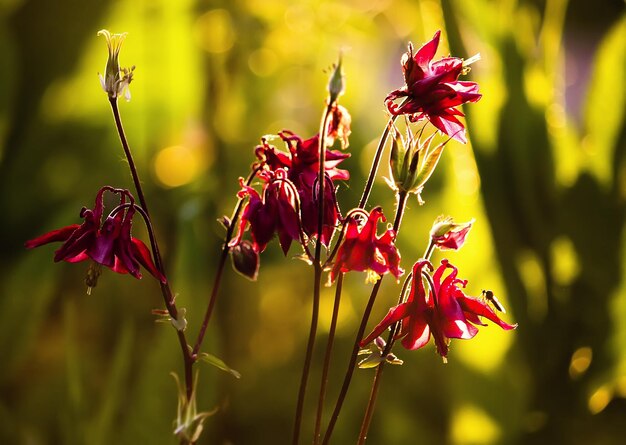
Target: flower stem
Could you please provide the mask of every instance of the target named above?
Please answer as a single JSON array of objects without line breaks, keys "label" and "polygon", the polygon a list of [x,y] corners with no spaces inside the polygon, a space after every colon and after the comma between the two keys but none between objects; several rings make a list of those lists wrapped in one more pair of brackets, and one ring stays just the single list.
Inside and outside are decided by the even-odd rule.
[{"label": "flower stem", "polygon": [[[324,445],[328,444],[344,402],[354,371],[360,347],[360,342],[363,337],[370,315],[384,276],[381,276],[372,289],[370,296],[363,314],[361,322],[359,326],[348,366],[338,398],[322,443]],[[403,216],[407,201],[409,195],[405,192],[398,192],[398,203],[394,220],[393,228],[397,237]]]},{"label": "flower stem", "polygon": [[[117,98],[109,98],[110,103],[119,137],[128,163],[139,201],[146,215],[148,220],[151,220],[147,204],[136,167],[123,127],[117,103]],[[187,399],[190,400],[193,389],[193,384],[192,371],[193,361],[184,332],[177,329],[177,334],[184,361],[185,379],[186,391]],[[165,283],[161,282],[160,285],[165,305],[170,316],[174,320],[178,320],[178,310],[175,303],[174,295],[170,287],[168,279]],[[167,277],[163,264],[155,234],[151,223],[146,224],[149,236],[156,267],[164,277]]]},{"label": "flower stem", "polygon": [[314,434],[314,445],[318,445],[321,438],[321,424],[326,393],[330,363],[339,311],[342,288],[344,274],[340,272],[337,278],[335,296],[333,309],[324,360],[322,374],[317,410]]},{"label": "flower stem", "polygon": [[386,127],[382,134],[378,144],[369,174],[361,199],[358,206],[360,208],[365,208],[379,167],[382,155],[391,128],[398,116],[391,116]]},{"label": "flower stem", "polygon": [[[357,445],[364,445],[371,422],[374,411],[377,397],[386,361],[382,360],[379,364],[376,370],[366,410],[359,434]],[[401,325],[399,321],[391,326],[386,345],[382,353],[382,357],[386,357],[391,351],[395,342],[396,336]],[[431,238],[424,255],[424,259],[429,260],[434,248],[434,244]],[[406,286],[404,286],[399,298],[398,305],[402,304],[405,300]],[[411,279],[412,273],[406,278],[406,284]],[[427,273],[426,276],[430,277]]]},{"label": "flower stem", "polygon": [[325,169],[326,149],[325,145],[326,133],[328,122],[334,103],[329,101],[327,105],[323,116],[321,122],[319,134],[319,163],[317,201],[318,209],[317,239],[315,244],[314,269],[314,283],[311,322],[305,358],[298,395],[292,442],[293,445],[297,445],[299,441],[307,382],[310,370],[318,322],[321,285],[321,281],[323,269],[321,259],[322,240],[324,217]]},{"label": "flower stem", "polygon": [[[203,341],[215,304],[223,273],[230,249],[229,244],[232,238],[241,211],[243,207],[244,198],[239,198],[227,228],[225,237],[214,281],[207,308],[205,312],[204,318],[191,354],[193,360],[195,360]],[[261,167],[260,165],[253,169],[246,181],[246,185],[250,185]]]}]

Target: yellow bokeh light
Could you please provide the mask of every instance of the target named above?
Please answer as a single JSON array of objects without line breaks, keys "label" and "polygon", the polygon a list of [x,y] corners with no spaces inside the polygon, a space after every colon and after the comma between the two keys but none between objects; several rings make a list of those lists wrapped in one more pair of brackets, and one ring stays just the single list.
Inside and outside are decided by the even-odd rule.
[{"label": "yellow bokeh light", "polygon": [[204,14],[197,19],[196,26],[196,35],[199,45],[205,50],[210,53],[224,53],[231,49],[234,44],[236,38],[236,34],[230,13],[224,9],[214,9]]},{"label": "yellow bokeh light", "polygon": [[545,315],[547,311],[547,296],[546,279],[540,262],[536,254],[529,249],[520,253],[516,259],[517,266],[528,296],[528,315],[535,320],[541,320]]},{"label": "yellow bokeh light", "polygon": [[172,146],[162,149],[157,155],[154,162],[154,168],[157,179],[164,185],[168,187],[177,187],[188,183],[195,179],[200,171],[201,159],[197,150],[193,150],[183,146]]},{"label": "yellow bokeh light", "polygon": [[568,237],[562,236],[555,239],[550,246],[551,250],[552,270],[551,272],[554,279],[558,284],[565,286],[570,285],[580,272],[580,262],[574,245]]},{"label": "yellow bokeh light", "polygon": [[256,75],[262,77],[268,76],[274,73],[278,65],[279,61],[275,52],[266,48],[262,48],[251,53],[248,59],[248,65],[251,71]]},{"label": "yellow bokeh light", "polygon": [[[335,300],[335,294],[334,289],[327,288],[321,293],[319,319],[319,330],[322,332],[329,332],[332,318],[332,314]],[[340,307],[337,318],[337,331],[340,331],[346,327],[355,324],[359,315],[357,314],[353,305],[351,296],[349,292],[345,290],[342,293],[340,303]]]},{"label": "yellow bokeh light", "polygon": [[588,407],[589,411],[593,414],[597,414],[604,410],[612,398],[612,392],[608,386],[604,385],[597,389],[591,396],[588,401]]},{"label": "yellow bokeh light", "polygon": [[485,444],[496,443],[501,435],[501,429],[493,419],[486,413],[478,407],[474,405],[467,404],[462,406],[453,413],[451,424],[451,433],[452,443],[457,445],[470,444]]},{"label": "yellow bokeh light", "polygon": [[582,375],[589,367],[592,361],[593,354],[591,347],[581,347],[574,352],[571,359],[569,370],[570,377],[574,379]]}]

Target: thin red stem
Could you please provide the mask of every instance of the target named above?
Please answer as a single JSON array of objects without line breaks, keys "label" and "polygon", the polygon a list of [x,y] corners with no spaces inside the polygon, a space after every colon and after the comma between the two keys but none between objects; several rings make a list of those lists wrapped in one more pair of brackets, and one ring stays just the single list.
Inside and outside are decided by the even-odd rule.
[{"label": "thin red stem", "polygon": [[[151,221],[149,212],[137,170],[123,127],[118,107],[116,98],[109,98],[110,103],[119,137],[126,156],[139,201],[147,217],[147,221]],[[177,334],[184,361],[186,392],[188,401],[192,395],[193,387],[192,368],[193,362],[185,335],[183,331],[177,329]],[[166,308],[171,318],[177,320],[178,318],[178,311],[175,302],[174,295],[169,285],[167,278],[165,283],[159,283]],[[156,266],[163,276],[167,277],[163,264],[155,234],[151,223],[146,223],[155,263]]]},{"label": "thin red stem", "polygon": [[322,374],[317,410],[314,434],[314,444],[318,445],[321,438],[321,424],[328,381],[328,377],[333,346],[337,322],[340,304],[344,274],[340,272],[337,278],[334,303],[330,327],[325,353]]},{"label": "thin red stem", "polygon": [[[194,346],[192,352],[192,359],[195,360],[201,346],[216,302],[221,280],[230,249],[229,244],[232,238],[241,211],[243,207],[244,198],[239,198],[227,228],[225,238],[220,257],[208,305]],[[257,173],[262,167],[257,165],[252,171],[248,177],[246,183],[249,187]]]},{"label": "thin red stem", "polygon": [[[339,395],[322,443],[324,445],[328,444],[344,402],[354,372],[360,346],[360,342],[363,337],[370,315],[384,276],[381,276],[372,289],[370,296],[363,314],[361,322],[358,329],[350,359]],[[393,228],[397,237],[406,205],[408,196],[407,192],[398,192],[398,203],[394,220]]]},{"label": "thin red stem", "polygon": [[397,116],[391,116],[385,129],[380,138],[370,170],[362,196],[358,206],[360,208],[365,208],[379,167],[383,151],[391,128],[392,128],[393,124],[397,118]]},{"label": "thin red stem", "polygon": [[319,163],[317,201],[318,207],[318,211],[317,238],[315,246],[314,267],[314,283],[311,322],[305,358],[298,395],[294,425],[292,444],[297,445],[299,441],[307,383],[310,370],[318,322],[321,285],[321,281],[323,269],[321,260],[322,238],[324,223],[324,199],[325,187],[326,131],[329,119],[334,103],[329,103],[326,107],[324,114],[321,121],[319,136]]},{"label": "thin red stem", "polygon": [[[372,385],[371,391],[363,421],[361,427],[358,440],[357,445],[362,445],[365,443],[375,408],[378,393],[386,361],[382,360],[378,365]],[[396,337],[401,325],[399,320],[391,326],[386,345],[380,356],[386,357],[391,351],[395,342]],[[412,276],[411,272],[407,277],[398,301],[398,305],[404,302],[408,283]],[[424,255],[424,259],[429,260],[434,248],[434,244],[431,238]],[[430,279],[430,274],[422,273],[429,281],[429,286],[433,289],[435,289]]]}]

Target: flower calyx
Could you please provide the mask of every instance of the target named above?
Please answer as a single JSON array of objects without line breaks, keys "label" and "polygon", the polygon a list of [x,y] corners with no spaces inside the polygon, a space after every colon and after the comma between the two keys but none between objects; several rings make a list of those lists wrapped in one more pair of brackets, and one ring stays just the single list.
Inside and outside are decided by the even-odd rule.
[{"label": "flower calyx", "polygon": [[389,164],[391,179],[387,179],[388,185],[394,190],[417,195],[418,201],[423,204],[421,194],[425,185],[432,175],[441,157],[445,146],[451,138],[431,148],[431,144],[436,133],[431,134],[425,140],[421,140],[422,130],[415,136],[407,126],[407,133],[404,138],[394,124]]}]

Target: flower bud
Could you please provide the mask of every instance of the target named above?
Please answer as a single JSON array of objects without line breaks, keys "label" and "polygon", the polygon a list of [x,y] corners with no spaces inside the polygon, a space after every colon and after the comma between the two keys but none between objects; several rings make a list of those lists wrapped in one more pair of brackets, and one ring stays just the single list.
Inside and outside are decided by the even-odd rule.
[{"label": "flower bud", "polygon": [[465,241],[467,235],[474,221],[473,219],[465,223],[454,223],[453,219],[449,217],[445,218],[440,217],[435,222],[430,232],[431,242],[437,247],[442,250],[457,250],[461,248]]},{"label": "flower bud", "polygon": [[254,248],[251,242],[244,240],[231,248],[231,256],[234,269],[247,278],[253,281],[257,279],[259,267],[259,257],[258,253]]},{"label": "flower bud", "polygon": [[330,78],[328,85],[328,90],[330,94],[329,100],[331,104],[335,102],[343,93],[345,89],[343,72],[342,69],[342,58],[341,53],[338,60],[338,63],[333,65],[333,71]]}]

